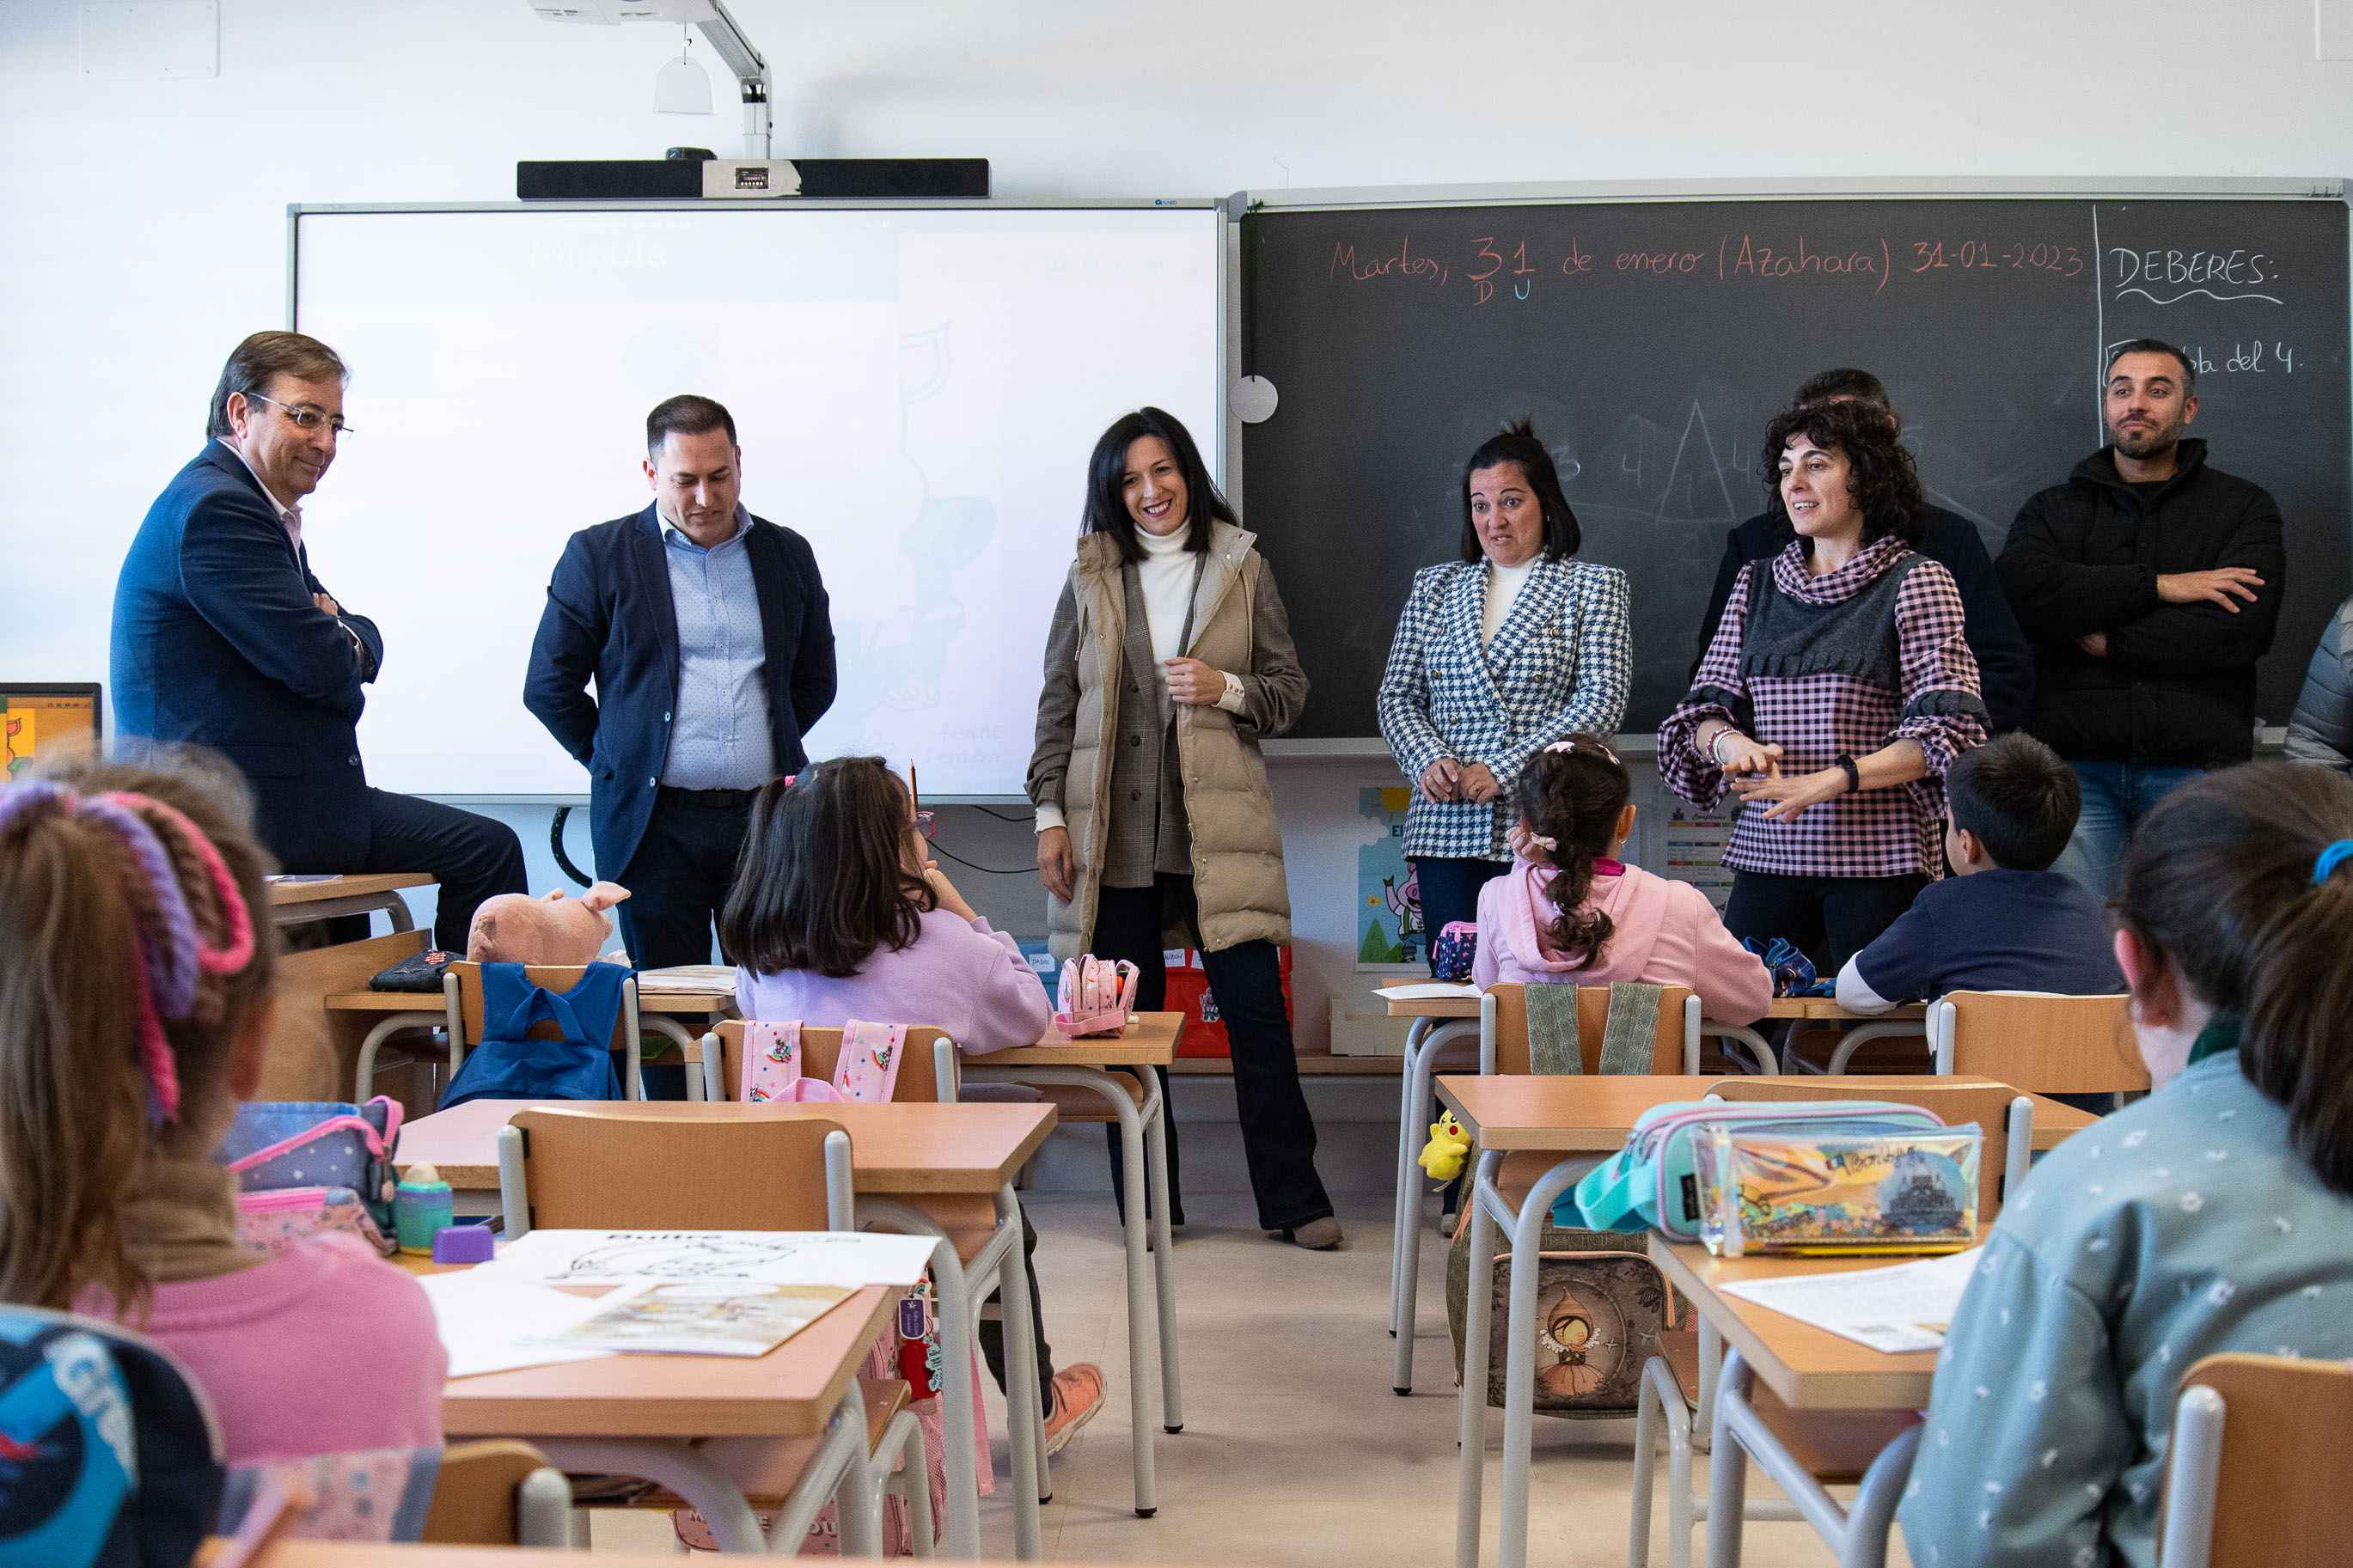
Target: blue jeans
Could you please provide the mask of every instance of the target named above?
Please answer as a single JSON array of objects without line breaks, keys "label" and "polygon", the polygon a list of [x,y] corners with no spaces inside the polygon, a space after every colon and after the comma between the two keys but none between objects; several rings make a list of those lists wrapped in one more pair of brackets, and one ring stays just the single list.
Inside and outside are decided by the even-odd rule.
[{"label": "blue jeans", "polygon": [[2081,784],[2082,807],[2073,834],[2052,868],[2073,878],[2105,901],[2113,894],[2130,837],[2139,819],[2168,794],[2203,770],[2182,767],[2139,767],[2117,762],[2070,762]]}]

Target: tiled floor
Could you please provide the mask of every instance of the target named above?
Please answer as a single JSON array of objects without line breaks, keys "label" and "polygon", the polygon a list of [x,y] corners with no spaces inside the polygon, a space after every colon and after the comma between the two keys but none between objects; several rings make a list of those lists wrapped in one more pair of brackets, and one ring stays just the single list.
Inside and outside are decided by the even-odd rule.
[{"label": "tiled floor", "polygon": [[[1203,1191],[1186,1199],[1189,1223],[1176,1246],[1186,1431],[1158,1438],[1160,1512],[1147,1521],[1132,1512],[1123,1272],[1108,1197],[1041,1192],[1026,1197],[1041,1238],[1038,1259],[1050,1338],[1058,1364],[1093,1359],[1107,1374],[1106,1409],[1053,1463],[1054,1499],[1043,1510],[1047,1558],[1081,1562],[1231,1564],[1346,1563],[1349,1568],[1445,1568],[1451,1563],[1455,1512],[1456,1414],[1440,1292],[1444,1246],[1433,1238],[1424,1247],[1418,1387],[1409,1398],[1392,1393],[1387,1311],[1389,1199],[1379,1193],[1339,1196],[1349,1247],[1314,1255],[1271,1240],[1252,1226],[1246,1195]],[[1631,1423],[1537,1422],[1529,1556],[1543,1568],[1614,1568],[1626,1563]],[[1746,1527],[1745,1562],[1752,1568],[1818,1568],[1833,1558],[1804,1524],[1757,1523]],[[670,1535],[659,1516],[598,1516],[597,1545],[651,1547]],[[991,1552],[1010,1556],[1010,1512],[1001,1491],[984,1502],[984,1540]],[[1490,1415],[1486,1562],[1492,1564],[1501,1415]],[[1666,1563],[1662,1450],[1651,1562]],[[1000,1489],[1008,1483],[999,1405],[989,1388]],[[1752,1474],[1752,1496],[1772,1491]]]}]

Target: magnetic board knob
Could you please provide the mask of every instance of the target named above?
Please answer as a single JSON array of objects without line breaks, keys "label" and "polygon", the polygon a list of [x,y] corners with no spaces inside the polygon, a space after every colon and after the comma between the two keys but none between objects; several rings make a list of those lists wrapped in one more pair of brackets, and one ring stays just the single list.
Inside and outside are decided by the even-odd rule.
[{"label": "magnetic board knob", "polygon": [[1272,416],[1278,406],[1279,395],[1273,384],[1265,377],[1254,374],[1239,378],[1229,392],[1229,405],[1234,414],[1246,424],[1262,423]]}]

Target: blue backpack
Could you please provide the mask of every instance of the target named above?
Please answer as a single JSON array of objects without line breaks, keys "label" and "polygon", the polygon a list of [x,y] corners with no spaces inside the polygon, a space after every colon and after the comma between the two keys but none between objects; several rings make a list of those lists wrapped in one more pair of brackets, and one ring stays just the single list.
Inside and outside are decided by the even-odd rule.
[{"label": "blue backpack", "polygon": [[0,1306],[0,1568],[183,1568],[216,1525],[225,1486],[223,1445],[216,1419],[191,1373],[161,1345],[107,1322],[37,1309]]},{"label": "blue backpack", "polygon": [[[613,963],[591,963],[569,992],[554,993],[530,983],[521,963],[488,963],[481,966],[484,1004],[484,1039],[466,1058],[439,1102],[442,1110],[476,1099],[617,1100],[625,1098],[610,1049],[632,971]],[[531,1038],[532,1026],[543,1022],[558,1026],[562,1039]]]}]

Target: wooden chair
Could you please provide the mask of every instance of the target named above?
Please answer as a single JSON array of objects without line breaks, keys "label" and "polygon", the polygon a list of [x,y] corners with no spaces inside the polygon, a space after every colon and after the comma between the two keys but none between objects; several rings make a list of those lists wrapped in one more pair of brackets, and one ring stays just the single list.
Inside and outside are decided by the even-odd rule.
[{"label": "wooden chair", "polygon": [[[930,1026],[910,1026],[891,1099],[899,1102],[955,1101],[958,1081],[956,1047],[944,1030]],[[744,1023],[729,1019],[701,1038],[701,1064],[707,1101],[739,1100],[743,1082]],[[803,1025],[800,1033],[804,1076],[830,1079],[838,1062],[843,1029]]]},{"label": "wooden chair", "polygon": [[2152,1082],[2138,1051],[2126,995],[2072,996],[2023,993],[1959,991],[1950,993],[1930,1009],[1930,1038],[1937,1074],[1968,1074],[1993,1078],[2036,1094],[2147,1091]]},{"label": "wooden chair", "polygon": [[[1651,1060],[1644,1071],[1655,1075],[1698,1074],[1700,1002],[1687,986],[1663,986]],[[1494,1060],[1498,1073],[1526,1075],[1532,1071],[1526,995],[1529,986],[1515,983],[1498,983],[1486,990],[1496,998]],[[1610,1004],[1610,986],[1576,986],[1580,1053],[1584,1073],[1596,1076],[1601,1072],[1600,1055]]]},{"label": "wooden chair", "polygon": [[2320,1568],[2347,1561],[2343,1526],[2334,1508],[2347,1451],[2353,1450],[2353,1371],[2343,1362],[2225,1353],[2202,1358],[2185,1374],[2170,1440],[2158,1558],[2159,1568]]},{"label": "wooden chair", "polygon": [[851,1229],[854,1198],[849,1136],[839,1122],[815,1116],[723,1121],[681,1115],[655,1102],[532,1106],[518,1112],[498,1136],[503,1234],[514,1239],[535,1228],[786,1230]]},{"label": "wooden chair", "polygon": [[[1693,1526],[1707,1517],[1708,1500],[1693,1492],[1691,1479],[1694,1423],[1704,1433],[1713,1418],[1721,1348],[1719,1338],[1704,1325],[1700,1331],[1672,1331],[1662,1336],[1662,1353],[1647,1362],[1639,1394],[1630,1561],[1638,1568],[1648,1562],[1656,1432],[1663,1425],[1669,1440],[1669,1561],[1673,1568],[1689,1568]],[[1978,1208],[1980,1227],[1990,1224],[2006,1184],[2022,1179],[2031,1143],[2031,1101],[2004,1083],[1956,1083],[1914,1077],[1736,1077],[1715,1080],[1705,1092],[1727,1100],[1882,1100],[1923,1106],[1951,1125],[1975,1121],[1983,1131]],[[1877,1458],[1917,1421],[1913,1412],[1794,1411],[1762,1384],[1754,1383],[1737,1396],[1799,1467],[1823,1485],[1860,1482]],[[1785,1499],[1746,1500],[1741,1516],[1747,1521],[1803,1521],[1808,1517]]]},{"label": "wooden chair", "polygon": [[451,1446],[444,1450],[421,1541],[430,1544],[569,1549],[572,1492],[568,1480],[533,1445],[514,1440],[486,1440]]},{"label": "wooden chair", "polygon": [[[606,1103],[527,1107],[500,1131],[499,1155],[505,1235],[516,1238],[534,1228],[848,1231],[855,1226],[850,1140],[839,1123],[812,1115],[737,1121],[683,1116],[660,1105]],[[930,1510],[924,1444],[902,1382],[860,1380],[868,1415],[866,1469],[857,1479],[870,1492],[890,1483],[924,1491],[920,1503],[908,1498],[925,1547],[929,1545]],[[744,1440],[733,1450],[733,1474],[778,1504],[794,1494],[824,1438],[797,1444]],[[770,1540],[797,1543],[822,1500],[804,1494],[798,1506],[780,1511]],[[877,1389],[898,1390],[876,1430]],[[629,1506],[675,1506],[640,1494]],[[906,1455],[904,1476],[893,1479],[893,1460]],[[834,1494],[847,1509],[851,1500],[839,1489]]]}]

